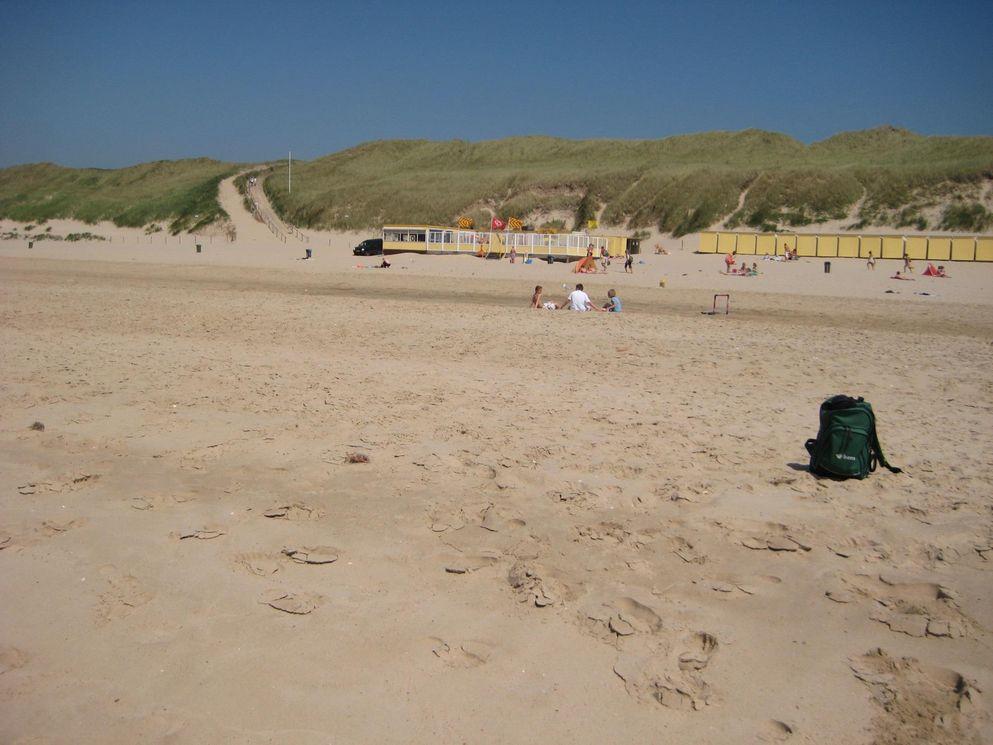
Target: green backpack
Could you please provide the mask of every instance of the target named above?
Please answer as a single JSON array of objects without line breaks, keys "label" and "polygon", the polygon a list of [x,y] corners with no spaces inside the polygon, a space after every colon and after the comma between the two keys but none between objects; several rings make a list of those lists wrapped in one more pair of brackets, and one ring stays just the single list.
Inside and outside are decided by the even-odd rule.
[{"label": "green backpack", "polygon": [[836,395],[823,402],[820,408],[820,426],[816,439],[807,440],[805,445],[810,455],[810,471],[815,474],[835,477],[863,479],[876,469],[878,463],[895,473],[900,473],[901,469],[891,466],[884,457],[876,431],[875,417],[871,405],[860,397],[856,399],[846,395]]}]

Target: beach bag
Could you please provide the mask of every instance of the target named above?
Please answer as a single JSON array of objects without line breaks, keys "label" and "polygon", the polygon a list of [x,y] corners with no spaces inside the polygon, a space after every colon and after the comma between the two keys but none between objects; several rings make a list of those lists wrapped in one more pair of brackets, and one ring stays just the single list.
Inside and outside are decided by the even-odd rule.
[{"label": "beach bag", "polygon": [[820,425],[816,439],[807,440],[805,445],[810,457],[809,470],[814,474],[837,477],[863,479],[876,469],[878,463],[894,473],[900,473],[901,469],[891,466],[884,457],[877,434],[875,416],[871,405],[860,397],[856,399],[846,395],[836,395],[824,401],[820,408]]}]

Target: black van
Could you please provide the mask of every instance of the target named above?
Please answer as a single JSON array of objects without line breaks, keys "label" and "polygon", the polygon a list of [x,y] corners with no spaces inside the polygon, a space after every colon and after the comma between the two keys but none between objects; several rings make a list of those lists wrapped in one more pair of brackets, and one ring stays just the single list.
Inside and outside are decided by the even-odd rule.
[{"label": "black van", "polygon": [[366,239],[353,249],[353,255],[358,256],[362,256],[379,255],[383,253],[383,241],[380,237],[373,239]]}]

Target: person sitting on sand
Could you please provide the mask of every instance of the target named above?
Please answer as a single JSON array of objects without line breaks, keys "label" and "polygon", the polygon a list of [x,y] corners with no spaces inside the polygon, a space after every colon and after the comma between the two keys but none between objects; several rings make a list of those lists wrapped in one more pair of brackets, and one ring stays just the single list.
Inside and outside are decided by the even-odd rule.
[{"label": "person sitting on sand", "polygon": [[377,268],[382,268],[387,269],[391,267],[391,263],[386,260],[385,255],[381,263]]},{"label": "person sitting on sand", "polygon": [[539,285],[535,287],[530,306],[531,309],[540,309],[542,306],[542,299],[543,287]]},{"label": "person sitting on sand", "polygon": [[872,252],[870,251],[868,255],[867,264],[867,269],[871,270],[875,270],[876,261],[874,257]]},{"label": "person sitting on sand", "polygon": [[749,276],[757,276],[759,273],[757,263],[753,262],[748,272]]},{"label": "person sitting on sand", "polygon": [[937,269],[937,273],[935,276],[943,278],[947,278],[950,276],[946,274],[945,266],[939,265]]},{"label": "person sitting on sand", "polygon": [[560,307],[556,303],[549,301],[543,301],[542,299],[543,287],[539,285],[535,287],[534,293],[532,297],[530,308],[535,309],[556,310]]},{"label": "person sitting on sand", "polygon": [[622,311],[622,304],[620,298],[616,296],[616,292],[614,289],[610,289],[607,294],[608,300],[603,306],[603,309],[608,312],[612,312],[616,313]]},{"label": "person sitting on sand", "polygon": [[892,279],[908,281],[915,281],[915,278],[902,275],[900,271],[898,271],[890,278]]},{"label": "person sitting on sand", "polygon": [[575,290],[569,294],[565,302],[559,307],[566,308],[575,311],[584,312],[592,310],[602,310],[593,305],[587,293],[585,293],[583,283],[576,284]]}]

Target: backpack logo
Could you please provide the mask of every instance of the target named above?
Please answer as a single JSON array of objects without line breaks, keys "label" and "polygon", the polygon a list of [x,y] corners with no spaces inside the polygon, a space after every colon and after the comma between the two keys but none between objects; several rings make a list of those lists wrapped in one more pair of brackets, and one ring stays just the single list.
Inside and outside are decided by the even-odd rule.
[{"label": "backpack logo", "polygon": [[840,453],[838,453],[834,455],[837,459],[841,459],[845,460],[854,461],[856,460],[856,458],[852,456]]}]

